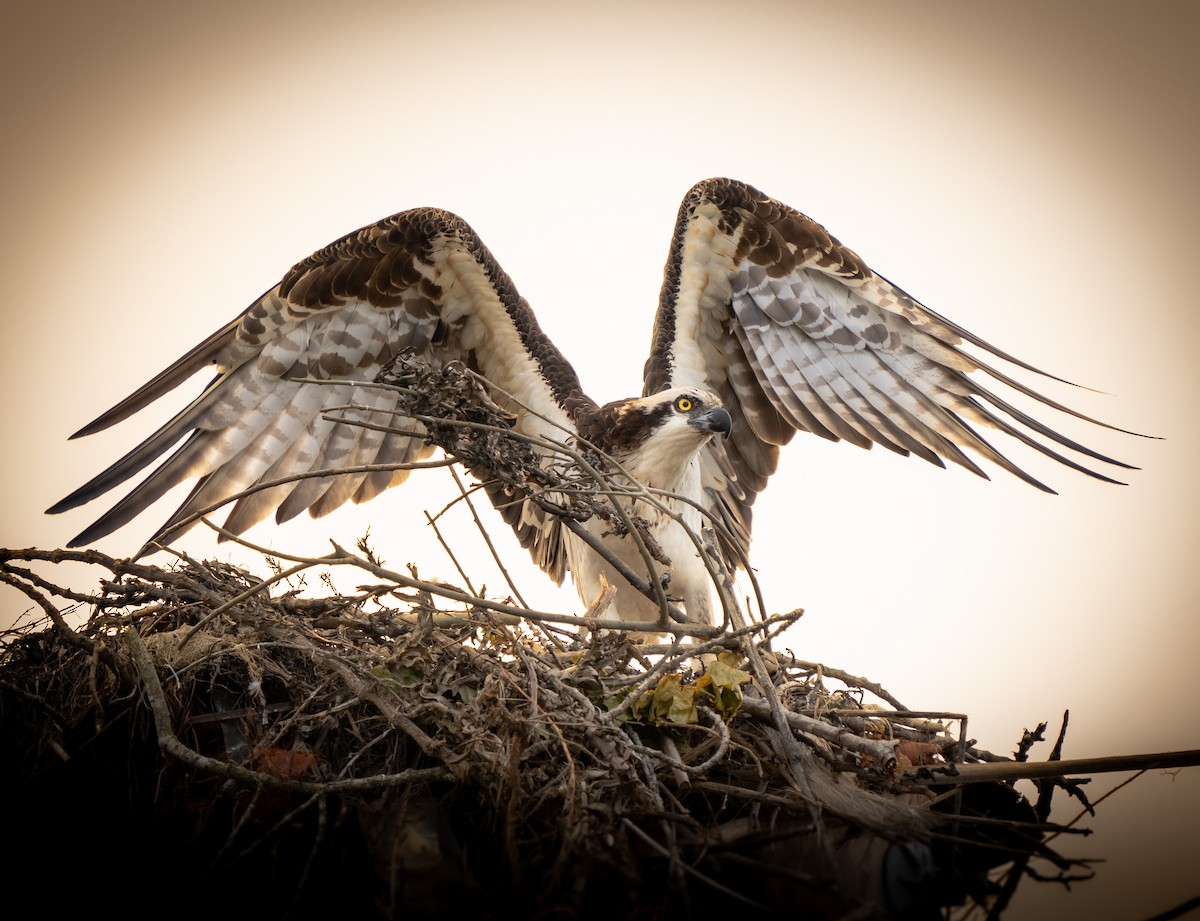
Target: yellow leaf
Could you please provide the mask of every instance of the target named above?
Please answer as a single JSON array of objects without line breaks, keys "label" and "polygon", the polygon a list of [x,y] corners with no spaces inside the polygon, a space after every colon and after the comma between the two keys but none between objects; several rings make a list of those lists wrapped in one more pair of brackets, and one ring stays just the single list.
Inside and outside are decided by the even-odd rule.
[{"label": "yellow leaf", "polygon": [[709,678],[716,687],[736,690],[744,683],[750,680],[750,675],[736,666],[740,663],[740,657],[733,653],[727,651],[722,653],[707,666],[705,677]]},{"label": "yellow leaf", "polygon": [[696,699],[701,690],[694,686],[684,686],[679,676],[672,674],[663,677],[659,682],[654,693],[653,715],[657,721],[667,721],[678,725],[696,723],[698,719]]},{"label": "yellow leaf", "polygon": [[742,701],[741,685],[750,680],[750,674],[736,667],[740,662],[740,656],[728,651],[722,653],[708,665],[706,672],[698,685],[706,679],[712,684],[712,690],[708,692],[713,696],[716,709],[725,717],[730,717],[736,713]]}]

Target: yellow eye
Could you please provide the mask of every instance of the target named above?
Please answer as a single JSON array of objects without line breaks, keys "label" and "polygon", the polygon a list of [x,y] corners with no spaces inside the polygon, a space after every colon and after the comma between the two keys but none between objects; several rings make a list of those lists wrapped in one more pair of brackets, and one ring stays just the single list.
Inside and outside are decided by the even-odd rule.
[{"label": "yellow eye", "polygon": [[676,399],[674,405],[677,411],[682,412],[689,412],[694,406],[693,402],[689,397],[681,396]]}]

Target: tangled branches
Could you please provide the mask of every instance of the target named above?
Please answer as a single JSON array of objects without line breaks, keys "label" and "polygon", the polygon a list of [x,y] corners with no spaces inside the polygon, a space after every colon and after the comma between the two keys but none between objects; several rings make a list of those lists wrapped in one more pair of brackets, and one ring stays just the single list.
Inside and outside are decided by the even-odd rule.
[{"label": "tangled branches", "polygon": [[[7,768],[30,795],[10,821],[36,842],[99,812],[116,833],[113,846],[141,854],[147,895],[177,876],[180,859],[216,893],[253,877],[268,915],[306,917],[334,902],[380,916],[472,910],[486,915],[502,904],[595,917],[638,910],[691,914],[717,903],[763,915],[803,902],[817,918],[891,898],[884,854],[924,855],[923,896],[942,902],[986,897],[988,868],[1035,850],[1050,829],[1016,795],[977,808],[905,779],[905,764],[978,758],[952,730],[954,721],[863,703],[862,680],[772,651],[766,637],[795,621],[798,611],[692,647],[649,647],[614,631],[582,643],[555,624],[514,618],[489,607],[445,601],[460,590],[437,583],[382,581],[352,596],[307,597],[292,589],[282,569],[263,581],[233,567],[184,559],[169,571],[85,551],[4,551],[0,578],[24,591],[55,623],[9,637],[0,662],[0,709],[4,743],[23,754]],[[31,564],[70,561],[104,566],[110,576],[95,595],[73,592],[33,573]],[[92,610],[86,625],[72,630],[55,595]],[[785,714],[790,749],[774,717],[772,698]],[[381,570],[365,556],[344,554],[375,575]],[[755,675],[747,651],[760,656],[766,681]],[[172,842],[146,855],[149,835]],[[97,796],[98,775],[110,788]]]},{"label": "tangled branches", "polygon": [[[660,585],[646,584],[596,542],[593,547],[661,608],[661,620],[643,625],[605,621],[602,607],[577,615],[529,609],[519,597],[483,598],[475,590],[386,568],[363,542],[316,559],[276,553],[270,577],[181,556],[171,569],[85,551],[0,550],[0,579],[33,603],[41,618],[8,633],[0,657],[0,759],[9,788],[25,791],[5,816],[14,836],[26,842],[14,874],[29,885],[56,883],[63,837],[103,836],[102,868],[120,867],[136,881],[112,901],[124,909],[161,910],[187,878],[190,908],[274,917],[327,917],[329,910],[372,917],[525,914],[594,917],[691,917],[721,909],[761,915],[925,917],[940,906],[987,910],[1012,891],[996,874],[1033,856],[1048,860],[1065,880],[1076,868],[1045,846],[1050,835],[1066,834],[1003,781],[978,771],[1026,767],[973,748],[962,713],[915,713],[874,682],[781,652],[772,643],[801,613],[746,618],[739,609],[715,552],[705,554],[726,615],[720,630],[683,624]],[[463,368],[427,369],[399,361],[377,385],[399,388],[413,424],[493,492],[535,507],[593,543],[579,523],[594,515],[638,540],[647,562],[663,554],[629,503],[660,501],[586,446],[521,437],[475,375]],[[352,595],[312,596],[297,580],[324,567],[352,567],[369,583]],[[73,589],[45,569],[64,563],[93,565],[105,573],[96,592]],[[66,887],[56,906],[78,895],[80,909],[96,907],[95,887]],[[633,641],[637,630],[673,633],[669,646]],[[714,536],[692,534],[696,546],[711,551]],[[566,460],[547,465],[535,447]]]}]

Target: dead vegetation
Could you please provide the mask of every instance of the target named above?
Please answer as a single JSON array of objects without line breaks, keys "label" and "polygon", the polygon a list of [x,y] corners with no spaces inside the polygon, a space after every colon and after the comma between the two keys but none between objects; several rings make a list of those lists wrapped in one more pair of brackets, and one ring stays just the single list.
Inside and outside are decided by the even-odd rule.
[{"label": "dead vegetation", "polygon": [[[907,713],[882,688],[772,650],[769,637],[796,619],[795,613],[686,648],[648,647],[609,631],[584,644],[557,626],[505,618],[410,587],[380,582],[351,597],[307,597],[229,567],[186,560],[166,570],[83,551],[9,553],[3,557],[3,578],[41,601],[68,592],[30,575],[29,562],[88,561],[109,571],[98,593],[73,600],[92,611],[81,629],[30,624],[8,640],[0,666],[0,712],[8,789],[23,791],[5,823],[28,843],[26,875],[43,865],[65,873],[66,854],[98,848],[87,856],[135,871],[130,899],[179,884],[181,871],[215,909],[234,891],[254,891],[259,913],[305,918],[320,904],[385,917],[470,910],[488,916],[502,906],[561,916],[696,914],[718,902],[754,915],[803,903],[815,917],[834,916],[884,895],[887,851],[912,864],[922,898],[989,902],[988,868],[1037,851],[1050,828],[1005,784],[971,785],[952,797],[904,773],[910,764],[980,759],[961,738],[962,716]],[[865,706],[867,691],[892,705]]]},{"label": "dead vegetation", "polygon": [[[365,542],[317,560],[272,559],[269,577],[182,557],[166,568],[87,551],[0,550],[0,578],[34,605],[0,651],[0,730],[9,840],[21,842],[9,892],[30,890],[59,910],[107,907],[133,912],[214,911],[269,918],[478,916],[687,918],[728,910],[740,915],[830,918],[999,916],[1025,870],[1062,881],[1089,874],[1048,842],[1071,830],[1047,822],[1054,788],[1082,797],[1078,784],[1053,777],[1030,803],[1011,784],[1041,732],[1027,733],[1012,760],[975,749],[963,713],[914,713],[879,685],[778,649],[780,633],[801,614],[743,616],[724,587],[727,622],[719,632],[679,628],[666,608],[659,629],[677,631],[670,644],[639,643],[592,611],[589,618],[528,610],[518,595],[498,599],[382,566]],[[603,513],[618,527],[639,527],[610,497],[629,488],[603,473],[603,460],[577,456],[591,472],[573,481],[552,480],[469,374],[415,388],[425,402],[413,412],[453,459],[571,520]],[[299,590],[298,575],[323,566],[354,566],[365,584],[351,596]],[[56,581],[54,565],[69,562],[99,567],[98,588],[81,591]]]}]

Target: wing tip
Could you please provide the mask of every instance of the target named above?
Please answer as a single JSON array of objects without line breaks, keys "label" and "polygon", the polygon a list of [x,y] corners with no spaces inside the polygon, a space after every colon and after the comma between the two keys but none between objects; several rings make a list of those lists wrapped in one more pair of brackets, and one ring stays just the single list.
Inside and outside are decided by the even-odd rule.
[{"label": "wing tip", "polygon": [[94,481],[78,488],[46,509],[44,514],[51,515],[57,515],[84,505],[103,494],[104,490],[98,492],[93,488]]},{"label": "wing tip", "polygon": [[110,533],[112,529],[103,529],[99,527],[100,522],[96,522],[75,536],[67,543],[67,547],[73,549],[87,546],[91,544]]},{"label": "wing tip", "polygon": [[110,427],[121,420],[114,418],[116,407],[114,407],[89,422],[72,434],[68,436],[68,441],[76,440],[80,438],[95,434]]}]

